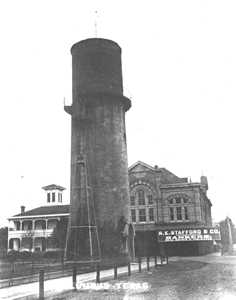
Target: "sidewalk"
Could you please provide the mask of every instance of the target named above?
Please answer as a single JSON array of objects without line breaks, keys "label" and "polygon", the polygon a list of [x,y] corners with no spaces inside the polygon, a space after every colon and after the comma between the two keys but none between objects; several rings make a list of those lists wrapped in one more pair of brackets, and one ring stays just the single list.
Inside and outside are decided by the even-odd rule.
[{"label": "sidewalk", "polygon": [[[32,298],[37,296],[39,292],[39,282],[34,282],[36,283],[32,283],[15,286],[0,289],[0,299],[2,300],[6,299],[11,300],[19,299],[27,296],[29,300],[32,296]],[[45,297],[69,291],[73,289],[72,284],[72,276],[68,276],[70,277],[65,277],[61,278],[48,280],[44,282],[44,291]],[[95,282],[96,276],[96,272],[90,272],[92,273],[81,274],[77,275],[77,284],[91,281]],[[106,279],[113,278],[114,274],[114,269],[105,270],[100,272],[100,280]],[[123,267],[118,267],[118,276],[124,274],[128,274],[128,267],[127,266]],[[138,264],[134,262],[131,266],[131,274],[138,271]],[[142,261],[142,269],[146,269],[147,267],[146,261]],[[150,267],[154,267],[154,259],[150,259]]]},{"label": "sidewalk", "polygon": [[[12,300],[25,298],[30,299],[38,297],[39,287],[39,282],[26,284],[0,289],[0,299],[3,300],[7,299]],[[199,262],[208,263],[214,266],[218,264],[231,265],[236,265],[236,256],[231,256],[227,255],[221,256],[220,253],[214,253],[208,255],[196,257],[171,257],[169,267],[173,267],[171,263],[172,261],[174,266],[177,261],[181,262],[182,260],[185,265],[189,260],[189,263],[194,262]],[[48,297],[62,293],[68,292],[73,290],[72,283],[72,276],[65,277],[56,279],[51,279],[44,282],[44,289],[45,297]],[[90,272],[92,273],[81,274],[77,275],[77,284],[88,282],[95,282],[96,276],[96,272]],[[100,275],[101,281],[105,279],[113,279],[114,273],[114,269],[107,270],[101,271]],[[123,275],[128,273],[128,269],[126,265],[125,267],[118,268],[118,276]],[[138,273],[138,264],[134,262],[131,266],[131,273]],[[142,269],[144,270],[147,268],[146,261],[143,260],[142,265]],[[150,267],[154,267],[154,261],[152,258],[150,261]],[[160,264],[159,258],[157,263]]]},{"label": "sidewalk", "polygon": [[179,257],[176,259],[181,260],[187,260],[203,262],[208,263],[216,263],[225,264],[236,265],[236,255],[230,255],[226,254],[222,256],[221,255],[221,254],[217,252],[218,253],[213,253],[203,256],[185,257]]}]

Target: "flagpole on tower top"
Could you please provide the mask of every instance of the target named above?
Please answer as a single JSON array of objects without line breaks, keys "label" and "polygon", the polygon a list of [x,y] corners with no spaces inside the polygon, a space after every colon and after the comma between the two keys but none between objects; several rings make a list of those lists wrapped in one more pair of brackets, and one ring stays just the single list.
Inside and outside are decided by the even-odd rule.
[{"label": "flagpole on tower top", "polygon": [[98,25],[97,23],[98,19],[98,12],[99,11],[95,10],[95,20],[94,24],[95,36],[97,39],[98,27],[97,29]]}]

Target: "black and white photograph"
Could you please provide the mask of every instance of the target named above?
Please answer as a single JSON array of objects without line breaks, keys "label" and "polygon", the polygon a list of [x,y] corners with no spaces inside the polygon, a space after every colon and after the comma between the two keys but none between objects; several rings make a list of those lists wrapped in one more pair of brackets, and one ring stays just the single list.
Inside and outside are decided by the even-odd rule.
[{"label": "black and white photograph", "polygon": [[0,5],[0,95],[1,99],[0,122],[1,147],[0,152],[1,207],[0,212],[0,300],[90,300],[94,299],[119,300],[236,300],[236,199],[234,195],[236,162],[236,2],[232,0],[151,0],[147,1],[81,0],[1,0]]}]

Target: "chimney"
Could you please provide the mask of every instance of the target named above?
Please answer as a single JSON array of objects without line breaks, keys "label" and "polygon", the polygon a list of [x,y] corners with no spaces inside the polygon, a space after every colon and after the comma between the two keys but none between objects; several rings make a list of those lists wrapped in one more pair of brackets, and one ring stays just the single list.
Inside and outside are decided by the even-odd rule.
[{"label": "chimney", "polygon": [[206,176],[201,176],[200,181],[203,186],[205,186],[206,189],[208,189],[208,181]]},{"label": "chimney", "polygon": [[25,206],[21,206],[21,214],[24,214],[25,210]]}]

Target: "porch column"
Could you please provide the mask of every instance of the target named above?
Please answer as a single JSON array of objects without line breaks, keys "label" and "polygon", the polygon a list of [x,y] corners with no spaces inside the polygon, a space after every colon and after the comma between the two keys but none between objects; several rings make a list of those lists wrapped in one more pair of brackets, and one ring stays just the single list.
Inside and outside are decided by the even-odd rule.
[{"label": "porch column", "polygon": [[34,251],[35,243],[35,239],[36,238],[32,237],[32,251],[31,249],[32,253]]},{"label": "porch column", "polygon": [[32,230],[35,230],[35,219],[32,219]]},{"label": "porch column", "polygon": [[19,240],[19,250],[21,250],[22,246],[22,237],[20,237]]}]

